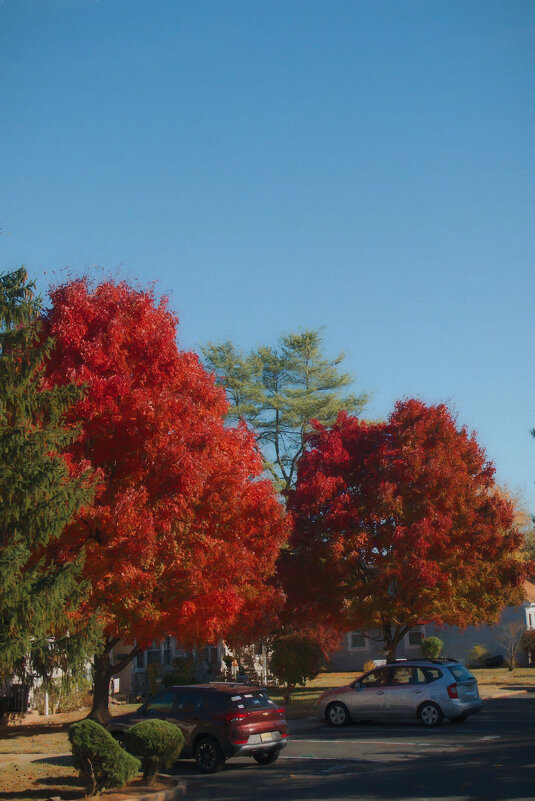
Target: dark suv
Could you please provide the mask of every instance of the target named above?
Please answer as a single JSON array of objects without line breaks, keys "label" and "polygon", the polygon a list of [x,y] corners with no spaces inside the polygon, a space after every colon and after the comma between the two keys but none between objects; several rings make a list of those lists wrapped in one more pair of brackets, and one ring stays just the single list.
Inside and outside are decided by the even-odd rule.
[{"label": "dark suv", "polygon": [[206,773],[213,773],[222,767],[226,759],[235,756],[252,756],[261,766],[273,763],[287,743],[287,726],[283,709],[270,699],[265,689],[241,684],[213,683],[204,685],[174,686],[159,692],[133,713],[116,716],[110,719],[107,728],[120,743],[123,731],[142,720],[158,718],[177,724],[184,736],[185,742],[181,756],[194,758],[200,770]]}]

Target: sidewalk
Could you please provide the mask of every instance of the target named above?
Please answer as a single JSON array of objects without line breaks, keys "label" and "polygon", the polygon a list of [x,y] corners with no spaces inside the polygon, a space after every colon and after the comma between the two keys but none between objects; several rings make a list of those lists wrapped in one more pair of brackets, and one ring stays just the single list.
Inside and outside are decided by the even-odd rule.
[{"label": "sidewalk", "polygon": [[510,687],[506,685],[501,686],[491,685],[479,685],[479,691],[480,695],[483,700],[488,699],[526,696],[530,693],[535,692],[535,687]]}]

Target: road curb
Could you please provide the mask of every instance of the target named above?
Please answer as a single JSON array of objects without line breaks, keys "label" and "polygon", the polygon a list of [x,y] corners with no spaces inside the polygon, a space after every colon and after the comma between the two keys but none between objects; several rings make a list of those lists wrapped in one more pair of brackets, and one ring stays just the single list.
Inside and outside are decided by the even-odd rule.
[{"label": "road curb", "polygon": [[[121,801],[173,801],[185,795],[187,787],[186,782],[179,780],[175,780],[177,786],[173,787],[170,787],[164,790],[158,790],[134,795],[136,796],[122,796]],[[107,796],[105,794],[100,797],[105,801]]]},{"label": "road curb", "polygon": [[[131,801],[174,801],[174,799],[182,797],[186,791],[186,783],[182,781],[177,780],[176,787],[154,792],[150,792],[143,795],[132,797]],[[130,801],[130,799],[125,799],[125,801]]]}]

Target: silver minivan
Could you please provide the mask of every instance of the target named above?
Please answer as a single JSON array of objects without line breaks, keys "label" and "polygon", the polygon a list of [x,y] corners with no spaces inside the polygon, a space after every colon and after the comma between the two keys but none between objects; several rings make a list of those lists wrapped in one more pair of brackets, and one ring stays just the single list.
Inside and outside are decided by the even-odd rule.
[{"label": "silver minivan", "polygon": [[317,717],[333,726],[342,726],[351,721],[376,719],[381,720],[418,719],[427,727],[440,725],[445,717],[455,723],[460,723],[470,715],[480,711],[482,704],[476,679],[463,664],[454,659],[423,659],[397,660],[365,673],[349,685],[324,692],[317,701]]}]

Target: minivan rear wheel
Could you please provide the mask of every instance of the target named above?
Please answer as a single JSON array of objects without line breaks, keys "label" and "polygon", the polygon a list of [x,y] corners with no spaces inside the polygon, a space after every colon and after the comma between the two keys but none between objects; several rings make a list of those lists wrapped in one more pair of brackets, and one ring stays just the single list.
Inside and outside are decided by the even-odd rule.
[{"label": "minivan rear wheel", "polygon": [[420,707],[418,711],[418,715],[422,723],[427,727],[432,727],[439,726],[443,720],[443,713],[439,706],[431,702],[425,702]]},{"label": "minivan rear wheel", "polygon": [[332,726],[337,727],[341,727],[347,724],[350,720],[350,716],[347,707],[340,702],[334,702],[329,704],[326,711],[326,718],[328,723]]}]

